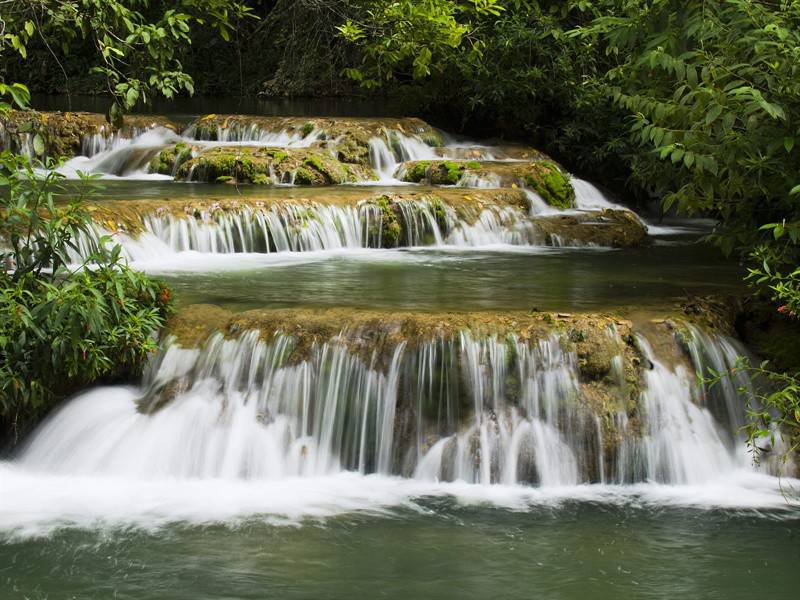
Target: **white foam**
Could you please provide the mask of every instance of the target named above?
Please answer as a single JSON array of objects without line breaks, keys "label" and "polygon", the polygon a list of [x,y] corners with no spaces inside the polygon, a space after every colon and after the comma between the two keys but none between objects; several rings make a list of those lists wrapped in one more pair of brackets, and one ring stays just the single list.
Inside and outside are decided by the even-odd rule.
[{"label": "white foam", "polygon": [[[248,481],[223,479],[183,481],[165,479],[153,481],[108,477],[45,475],[18,468],[8,463],[0,463],[0,536],[22,538],[46,536],[63,527],[96,528],[132,527],[151,529],[182,522],[193,524],[228,523],[254,518],[275,524],[297,524],[306,519],[324,519],[347,513],[387,514],[396,509],[418,508],[417,500],[429,497],[450,498],[459,503],[524,511],[532,507],[561,505],[566,502],[582,502],[661,507],[665,506],[754,511],[769,510],[788,518],[800,517],[800,503],[784,496],[779,481],[772,477],[745,472],[738,472],[703,485],[675,486],[644,484],[629,486],[586,485],[546,488],[500,485],[479,485],[460,482],[440,483],[346,472],[329,476],[268,481]],[[800,480],[784,480],[784,489],[799,488]]]}]

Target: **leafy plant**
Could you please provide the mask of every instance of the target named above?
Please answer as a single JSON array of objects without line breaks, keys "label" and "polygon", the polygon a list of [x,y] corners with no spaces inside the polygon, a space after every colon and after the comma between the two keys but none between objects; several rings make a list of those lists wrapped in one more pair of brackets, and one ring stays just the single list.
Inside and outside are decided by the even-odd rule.
[{"label": "leafy plant", "polygon": [[191,27],[196,26],[213,29],[225,40],[229,40],[236,21],[251,17],[251,8],[235,0],[181,0],[169,3],[160,3],[147,0],[17,0],[4,9],[3,21],[4,31],[0,37],[0,56],[4,46],[26,58],[28,45],[35,41],[41,41],[61,70],[67,75],[62,63],[74,48],[89,42],[95,56],[90,70],[104,78],[107,91],[113,99],[108,115],[111,123],[118,124],[124,112],[156,95],[172,98],[180,92],[194,93],[194,82],[177,57],[180,48],[191,43]]},{"label": "leafy plant", "polygon": [[99,380],[119,378],[137,373],[156,346],[156,336],[169,311],[169,291],[160,283],[129,268],[120,256],[120,248],[107,238],[90,245],[92,221],[82,206],[82,193],[62,205],[55,194],[69,192],[59,186],[58,177],[52,169],[40,176],[27,160],[5,152],[0,155],[0,186],[8,186],[0,207],[0,262],[4,267],[0,274],[0,422],[3,430],[19,433],[54,405],[59,399],[75,390]]},{"label": "leafy plant", "polygon": [[[748,420],[744,428],[747,438],[747,443],[756,462],[760,462],[764,454],[770,454],[776,457],[780,463],[785,463],[800,450],[800,378],[799,374],[778,373],[771,369],[767,360],[754,366],[747,358],[741,357],[731,371],[746,371],[751,380],[756,380],[759,384],[756,388],[744,387],[738,389],[739,395],[747,400]],[[703,381],[713,387],[729,375],[709,369],[708,375]]]}]

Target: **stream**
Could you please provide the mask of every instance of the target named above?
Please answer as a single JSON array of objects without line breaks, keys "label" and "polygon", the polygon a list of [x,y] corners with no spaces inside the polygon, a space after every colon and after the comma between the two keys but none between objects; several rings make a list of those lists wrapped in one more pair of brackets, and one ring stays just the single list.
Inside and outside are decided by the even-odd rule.
[{"label": "stream", "polygon": [[[71,256],[77,267],[98,244],[118,243],[130,265],[165,280],[172,291],[179,319],[137,382],[84,390],[55,410],[0,466],[0,598],[134,598],[139,599],[344,598],[752,598],[769,589],[773,598],[793,598],[800,587],[800,487],[793,464],[781,465],[770,456],[755,466],[741,434],[747,415],[740,390],[757,385],[741,372],[727,375],[712,389],[697,380],[709,369],[728,371],[747,350],[729,331],[717,330],[681,307],[687,299],[746,295],[741,268],[702,240],[714,224],[700,219],[655,220],[632,212],[587,181],[573,176],[574,206],[562,210],[548,204],[530,179],[507,174],[532,162],[525,149],[442,134],[436,144],[404,122],[358,120],[370,107],[352,107],[334,124],[249,121],[247,117],[190,120],[171,129],[159,123],[125,135],[100,131],[84,135],[81,152],[63,165],[67,197],[78,192],[78,170],[99,175],[89,186],[95,226]],[[342,162],[349,181],[304,187],[303,170],[318,169],[312,151]],[[238,152],[235,174],[258,182],[209,179],[214,152]],[[361,164],[342,159],[349,127],[363,133]],[[452,161],[462,169],[449,185],[430,182],[438,160]],[[243,148],[270,163],[258,178],[244,168]],[[154,171],[165,153],[186,146],[169,173]],[[435,164],[420,183],[407,180],[420,160]],[[25,150],[25,136],[3,142]]]}]

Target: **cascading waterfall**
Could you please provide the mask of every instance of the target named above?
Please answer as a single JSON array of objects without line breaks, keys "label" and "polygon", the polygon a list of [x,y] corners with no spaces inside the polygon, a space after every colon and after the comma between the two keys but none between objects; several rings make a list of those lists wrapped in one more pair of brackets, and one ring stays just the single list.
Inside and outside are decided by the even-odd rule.
[{"label": "cascading waterfall", "polygon": [[[59,171],[68,178],[77,178],[77,171],[118,177],[141,178],[148,175],[148,164],[159,152],[177,143],[195,144],[205,146],[252,145],[270,147],[309,147],[319,140],[321,133],[315,130],[305,136],[287,131],[265,131],[254,125],[242,125],[234,123],[225,128],[218,128],[215,136],[200,134],[194,124],[180,134],[161,126],[142,128],[133,128],[124,132],[99,132],[84,136],[81,143],[81,155],[67,161]],[[20,153],[33,158],[32,137],[26,134],[16,136],[23,141]],[[2,146],[9,147],[11,142],[9,138]],[[157,174],[150,177],[165,177]]]},{"label": "cascading waterfall", "polygon": [[369,157],[371,166],[379,176],[378,183],[397,182],[397,170],[405,161],[418,160],[432,160],[438,157],[435,149],[424,142],[417,136],[411,136],[395,131],[390,131],[381,136],[372,137],[369,141]]},{"label": "cascading waterfall", "polygon": [[81,141],[81,155],[90,158],[98,154],[123,147],[130,144],[132,140],[140,137],[150,131],[160,126],[154,125],[151,127],[138,127],[128,128],[124,132],[106,131],[104,127],[99,131],[92,134],[84,135]]},{"label": "cascading waterfall", "polygon": [[498,207],[483,210],[475,221],[471,223],[463,222],[453,228],[447,239],[447,243],[454,246],[473,247],[500,245],[531,246],[543,245],[542,237],[538,233],[532,221],[526,218],[520,209],[513,207]]},{"label": "cascading waterfall", "polygon": [[[291,336],[277,334],[265,342],[256,330],[227,341],[215,333],[200,350],[168,345],[151,363],[140,388],[112,388],[87,392],[74,399],[42,426],[18,458],[27,469],[65,474],[104,475],[144,478],[196,478],[273,479],[327,475],[345,471],[401,475],[422,481],[462,481],[479,484],[523,484],[546,488],[587,483],[629,483],[649,481],[673,484],[697,484],[747,466],[731,442],[738,434],[729,425],[743,410],[728,386],[719,387],[720,403],[735,413],[719,420],[699,397],[690,362],[672,368],[657,359],[644,337],[637,344],[653,368],[644,371],[642,398],[634,414],[597,414],[585,395],[576,356],[565,350],[558,335],[532,341],[515,337],[478,336],[469,332],[413,343],[375,344],[365,349],[353,330],[306,348]],[[691,340],[687,358],[705,364],[713,355],[729,363],[737,349],[725,338],[704,334]],[[609,328],[607,333],[622,347],[620,335]]]},{"label": "cascading waterfall", "polygon": [[280,130],[265,130],[255,123],[248,124],[234,121],[224,127],[218,126],[214,133],[199,127],[195,124],[190,125],[183,133],[183,137],[190,140],[209,142],[215,142],[221,145],[233,143],[237,144],[260,145],[274,147],[310,147],[321,138],[322,132],[316,128],[305,135],[295,132],[290,132],[284,129]]},{"label": "cascading waterfall", "polygon": [[[163,210],[141,216],[141,231],[136,234],[120,231],[113,234],[100,224],[94,224],[88,235],[79,235],[76,240],[77,250],[71,251],[70,256],[74,263],[80,263],[96,249],[102,237],[110,236],[113,242],[121,246],[123,256],[129,260],[149,260],[174,253],[191,251],[214,254],[300,252],[383,247],[383,208],[366,200],[355,206],[340,206],[315,203],[244,207],[229,211],[213,207],[183,215],[175,215]],[[546,243],[524,211],[516,206],[486,208],[472,221],[459,217],[452,207],[423,200],[402,200],[396,202],[397,218],[401,224],[402,236],[398,242],[401,247],[416,247],[429,246],[484,247],[501,245],[540,246]]]},{"label": "cascading waterfall", "polygon": [[[179,135],[166,127],[153,127],[134,137],[125,137],[114,135],[108,138],[103,138],[103,143],[93,137],[83,141],[85,155],[74,157],[57,170],[68,178],[76,178],[78,172],[124,177],[142,177],[147,175],[149,163],[159,152],[181,140]],[[151,175],[151,177],[165,178],[165,176]]]}]

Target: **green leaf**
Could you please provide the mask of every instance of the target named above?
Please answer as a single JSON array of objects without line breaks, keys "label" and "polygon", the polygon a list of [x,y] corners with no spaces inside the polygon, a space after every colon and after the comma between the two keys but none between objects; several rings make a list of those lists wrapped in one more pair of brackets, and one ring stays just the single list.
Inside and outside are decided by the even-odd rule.
[{"label": "green leaf", "polygon": [[45,152],[45,144],[44,140],[41,135],[37,133],[33,139],[33,149],[37,156],[43,156]]}]

